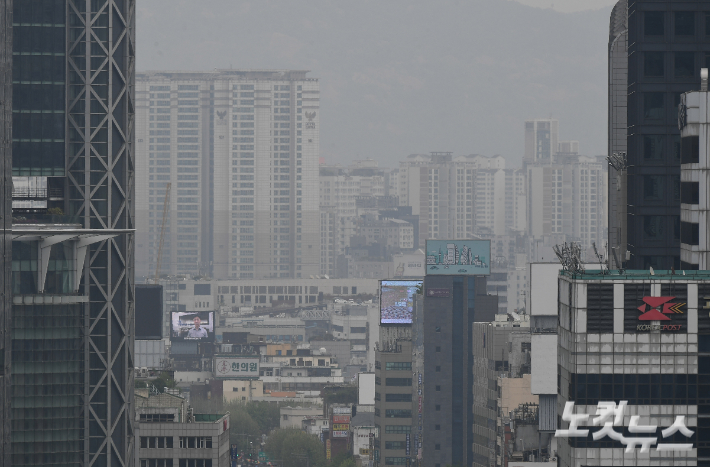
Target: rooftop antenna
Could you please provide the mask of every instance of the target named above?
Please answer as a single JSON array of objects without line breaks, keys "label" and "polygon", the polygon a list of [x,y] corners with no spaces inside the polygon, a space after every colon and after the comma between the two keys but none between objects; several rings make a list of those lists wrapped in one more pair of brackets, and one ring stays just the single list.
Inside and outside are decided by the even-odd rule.
[{"label": "rooftop antenna", "polygon": [[569,243],[565,242],[561,245],[554,245],[553,250],[561,263],[564,271],[570,272],[572,274],[581,274],[585,272],[581,258],[581,248],[579,244],[574,242]]},{"label": "rooftop antenna", "polygon": [[594,253],[598,260],[600,265],[600,268],[602,275],[606,274],[608,271],[608,265],[606,261],[604,261],[603,256],[599,253],[597,248],[595,242],[593,242],[592,245],[594,252]]}]

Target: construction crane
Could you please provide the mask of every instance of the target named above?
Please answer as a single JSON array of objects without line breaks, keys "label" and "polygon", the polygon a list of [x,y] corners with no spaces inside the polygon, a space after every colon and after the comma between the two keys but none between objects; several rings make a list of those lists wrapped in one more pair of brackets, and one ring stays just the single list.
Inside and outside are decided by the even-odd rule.
[{"label": "construction crane", "polygon": [[169,181],[166,186],[166,190],[164,200],[163,212],[162,217],[158,252],[157,257],[157,261],[154,280],[155,285],[159,283],[162,259],[162,254],[164,242],[165,226],[167,218],[169,206],[169,201],[171,188],[171,184]]}]

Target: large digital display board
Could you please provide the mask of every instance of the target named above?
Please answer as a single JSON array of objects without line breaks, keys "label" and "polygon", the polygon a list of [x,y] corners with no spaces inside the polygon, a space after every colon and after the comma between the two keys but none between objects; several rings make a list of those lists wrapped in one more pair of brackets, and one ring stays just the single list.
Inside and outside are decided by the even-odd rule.
[{"label": "large digital display board", "polygon": [[426,275],[490,275],[490,240],[426,240]]},{"label": "large digital display board", "polygon": [[214,311],[204,311],[196,312],[171,312],[172,325],[171,334],[171,340],[180,341],[210,341],[214,340]]},{"label": "large digital display board", "polygon": [[380,290],[380,307],[381,315],[380,324],[412,324],[414,296],[417,292],[417,288],[422,286],[423,281],[419,280],[406,281],[404,280],[382,280]]}]

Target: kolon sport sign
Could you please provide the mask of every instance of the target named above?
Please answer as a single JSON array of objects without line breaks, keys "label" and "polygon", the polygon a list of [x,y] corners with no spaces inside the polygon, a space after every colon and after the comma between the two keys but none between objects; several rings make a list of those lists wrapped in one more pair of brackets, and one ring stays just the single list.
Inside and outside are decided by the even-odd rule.
[{"label": "kolon sport sign", "polygon": [[681,308],[686,303],[676,302],[672,301],[677,297],[651,297],[647,296],[642,299],[644,304],[637,308],[642,314],[638,317],[639,321],[659,322],[659,324],[652,323],[644,324],[637,324],[637,331],[650,331],[654,330],[667,331],[678,331],[682,329],[682,324],[671,324],[669,315],[678,314],[683,314]]}]

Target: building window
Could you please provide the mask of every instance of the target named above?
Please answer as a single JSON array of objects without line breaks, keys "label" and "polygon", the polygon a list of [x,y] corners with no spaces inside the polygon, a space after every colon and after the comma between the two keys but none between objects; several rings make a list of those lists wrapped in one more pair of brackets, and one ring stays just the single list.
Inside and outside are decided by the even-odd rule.
[{"label": "building window", "polygon": [[407,463],[408,458],[406,457],[385,457],[385,465],[406,465]]},{"label": "building window", "polygon": [[441,391],[441,387],[440,385],[436,385],[435,388],[436,391]]},{"label": "building window", "polygon": [[699,245],[699,224],[686,222],[680,222],[681,228],[681,243],[689,245]]},{"label": "building window", "polygon": [[659,240],[663,238],[664,232],[664,226],[663,222],[664,218],[663,216],[650,215],[652,216],[643,216],[643,226],[644,238],[650,240]]},{"label": "building window", "polygon": [[212,459],[179,459],[179,467],[212,467]]},{"label": "building window", "polygon": [[643,139],[643,150],[645,160],[662,160],[663,156],[663,151],[664,135],[646,135]]},{"label": "building window", "polygon": [[435,425],[435,430],[438,431],[441,429],[441,426],[438,424]]},{"label": "building window", "polygon": [[678,78],[686,78],[695,76],[695,52],[676,52],[674,56],[674,76]]},{"label": "building window", "polygon": [[144,449],[161,448],[173,448],[173,437],[140,437],[140,448]]},{"label": "building window", "polygon": [[388,434],[407,434],[411,432],[411,425],[386,425],[385,428],[385,433]]},{"label": "building window", "polygon": [[441,328],[440,326],[436,326],[435,328],[435,332],[441,332]]},{"label": "building window", "polygon": [[645,11],[644,14],[644,34],[647,36],[664,36],[664,12],[650,11]]},{"label": "building window", "polygon": [[[411,402],[412,400],[412,394],[410,393],[406,393],[404,394],[386,394],[386,402]],[[376,396],[380,395],[376,392]]]},{"label": "building window", "polygon": [[173,459],[140,459],[140,467],[173,467]]},{"label": "building window", "polygon": [[403,370],[410,371],[412,370],[412,366],[411,362],[386,362],[386,370]]},{"label": "building window", "polygon": [[435,405],[435,409],[436,411],[440,411],[441,409],[441,405],[437,405],[439,404]]},{"label": "building window", "polygon": [[664,77],[664,52],[644,52],[644,75],[647,77]]},{"label": "building window", "polygon": [[695,163],[699,163],[699,136],[690,136],[681,138],[681,164]]},{"label": "building window", "polygon": [[174,422],[175,416],[174,414],[140,414],[139,420],[140,422],[155,423],[170,422]]},{"label": "building window", "polygon": [[436,346],[436,352],[441,352],[441,348],[440,346]]},{"label": "building window", "polygon": [[179,437],[179,447],[184,449],[185,448],[189,449],[212,448],[212,437]]},{"label": "building window", "polygon": [[410,378],[386,378],[386,386],[411,386],[412,384],[412,379]]},{"label": "building window", "polygon": [[691,36],[695,35],[695,16],[694,12],[690,11],[677,11],[674,15],[674,32],[676,36]]},{"label": "building window", "polygon": [[441,451],[441,445],[439,444],[435,444],[435,450],[439,451],[440,449]]},{"label": "building window", "polygon": [[643,94],[644,104],[644,118],[648,120],[662,120],[664,116],[664,93],[660,92],[647,92]]},{"label": "building window", "polygon": [[412,413],[411,409],[386,409],[386,412],[385,417],[388,418],[410,418],[412,417]]},{"label": "building window", "polygon": [[390,450],[402,450],[406,449],[405,442],[403,441],[386,441],[385,444],[385,449]]},{"label": "building window", "polygon": [[663,191],[664,176],[660,175],[643,175],[643,181],[644,199],[651,201],[659,201],[663,200],[664,189]]}]

